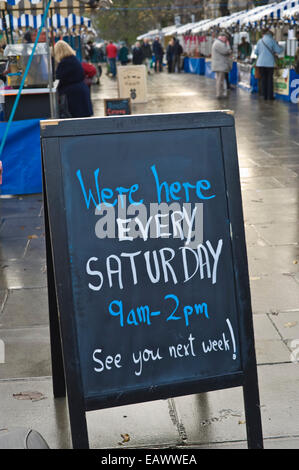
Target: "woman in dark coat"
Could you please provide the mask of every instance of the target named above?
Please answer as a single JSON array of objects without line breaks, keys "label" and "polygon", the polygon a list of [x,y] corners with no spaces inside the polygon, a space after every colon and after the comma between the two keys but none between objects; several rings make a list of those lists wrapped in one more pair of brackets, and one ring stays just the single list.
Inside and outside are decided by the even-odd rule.
[{"label": "woman in dark coat", "polygon": [[62,99],[66,96],[66,100],[69,113],[73,118],[84,117],[88,117],[93,115],[93,110],[88,87],[84,81],[85,75],[82,65],[76,57],[75,52],[65,41],[59,40],[54,47],[54,55],[55,59],[58,64],[56,71],[56,77],[59,81],[58,88],[59,97],[61,102],[66,101]]}]

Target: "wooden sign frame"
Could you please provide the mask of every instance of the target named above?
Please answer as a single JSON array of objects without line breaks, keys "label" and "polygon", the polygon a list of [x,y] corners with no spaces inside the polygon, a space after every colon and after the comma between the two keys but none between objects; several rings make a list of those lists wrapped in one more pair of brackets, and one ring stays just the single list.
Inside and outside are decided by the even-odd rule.
[{"label": "wooden sign frame", "polygon": [[[41,122],[42,161],[43,175],[45,223],[50,329],[54,397],[64,397],[67,391],[73,448],[89,448],[86,419],[86,412],[94,410],[149,401],[236,387],[243,387],[248,448],[263,448],[263,442],[252,314],[240,184],[236,140],[233,115],[225,112],[206,112],[204,113],[170,114],[116,117],[112,119],[103,118],[75,119]],[[70,268],[67,255],[68,251],[68,243],[64,201],[61,178],[60,139],[66,137],[118,133],[132,133],[148,131],[199,129],[217,127],[220,131],[228,210],[233,235],[231,242],[240,342],[241,370],[235,373],[172,384],[158,385],[147,390],[130,390],[116,396],[110,396],[85,400],[79,358],[79,348],[75,320],[72,312],[74,308]]]},{"label": "wooden sign frame", "polygon": [[[128,103],[129,113],[125,113],[124,115],[130,115],[132,114],[132,110],[131,99],[129,98],[114,98],[112,99],[104,99],[104,108],[105,116],[113,116],[108,114],[107,113],[107,104],[110,102],[117,102],[126,101],[127,99]],[[114,116],[114,117],[119,116],[121,116],[121,114],[117,115],[116,113]]]}]

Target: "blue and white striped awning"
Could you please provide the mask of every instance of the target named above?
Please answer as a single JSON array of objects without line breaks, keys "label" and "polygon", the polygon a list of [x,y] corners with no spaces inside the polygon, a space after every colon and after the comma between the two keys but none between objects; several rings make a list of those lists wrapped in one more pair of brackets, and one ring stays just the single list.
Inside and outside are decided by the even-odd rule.
[{"label": "blue and white striped awning", "polygon": [[[19,4],[21,0],[4,0],[4,2],[8,3],[10,5],[14,6]],[[43,0],[28,0],[33,4],[37,4],[41,2]],[[54,3],[63,1],[61,0],[53,0]]]},{"label": "blue and white striped awning", "polygon": [[[54,14],[52,18],[47,18],[47,26],[55,29],[63,27],[67,28],[71,28],[75,26],[84,26],[91,27],[91,20],[85,17],[81,17],[71,13],[68,17],[64,17],[59,14]],[[9,30],[12,25],[12,29],[16,30],[25,27],[30,27],[36,29],[41,26],[42,17],[41,13],[40,15],[23,14],[19,17],[15,17],[7,14],[5,18],[6,20],[6,25]],[[0,20],[0,29],[3,30],[2,18]]]},{"label": "blue and white striped awning", "polygon": [[289,9],[284,11],[282,15],[282,17],[287,18],[291,18],[296,15],[299,15],[299,2],[298,5]]},{"label": "blue and white striped awning", "polygon": [[250,23],[252,24],[261,21],[269,19],[279,19],[283,17],[290,10],[292,10],[299,5],[299,0],[284,0],[284,1],[266,6],[254,15],[251,15],[242,19],[241,24],[246,24]]}]

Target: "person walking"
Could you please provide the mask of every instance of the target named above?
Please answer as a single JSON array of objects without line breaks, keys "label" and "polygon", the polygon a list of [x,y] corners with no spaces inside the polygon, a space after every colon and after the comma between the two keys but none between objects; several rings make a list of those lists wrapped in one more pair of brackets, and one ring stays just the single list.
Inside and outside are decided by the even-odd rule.
[{"label": "person walking", "polygon": [[173,71],[174,52],[174,39],[172,38],[169,42],[169,43],[166,50],[166,57],[168,68],[168,73],[172,73]]},{"label": "person walking", "polygon": [[212,71],[216,73],[216,97],[219,99],[227,96],[226,78],[226,74],[230,71],[231,66],[231,62],[230,58],[232,51],[230,46],[228,34],[225,32],[221,32],[217,39],[216,38],[214,42],[212,48]]},{"label": "person walking", "polygon": [[173,39],[173,72],[177,71],[179,74],[181,70],[181,54],[183,53],[183,49],[178,39],[174,38]]},{"label": "person walking", "polygon": [[152,49],[148,38],[146,38],[143,40],[142,49],[144,59],[144,63],[146,66],[148,74],[150,74],[150,70],[152,58]]},{"label": "person walking", "polygon": [[132,53],[133,54],[132,61],[133,65],[142,65],[143,61],[143,52],[139,41],[138,40],[133,48]]},{"label": "person walking", "polygon": [[88,117],[93,115],[92,103],[91,102],[89,88],[84,82],[85,76],[83,68],[80,62],[76,57],[76,53],[64,40],[59,40],[54,47],[54,57],[57,64],[56,73],[56,78],[59,80],[58,89],[60,118],[65,118],[70,117],[74,118],[83,117]]},{"label": "person walking", "polygon": [[128,48],[124,42],[121,45],[119,52],[119,59],[121,63],[121,65],[127,65],[128,61],[128,56],[129,52]]},{"label": "person walking", "polygon": [[273,83],[273,79],[275,63],[276,55],[282,52],[282,49],[274,39],[272,33],[268,28],[263,31],[263,36],[258,42],[254,51],[257,56],[257,60],[256,65],[259,69],[261,77],[261,81],[262,93],[265,100],[274,100]]},{"label": "person walking", "polygon": [[155,58],[155,72],[162,72],[163,70],[163,57],[164,51],[159,39],[159,37],[156,37],[153,44],[153,51]]},{"label": "person walking", "polygon": [[117,77],[116,76],[116,63],[117,55],[118,51],[116,45],[112,43],[114,42],[111,39],[106,47],[106,53],[108,64],[109,64],[110,72],[111,73],[113,78]]}]

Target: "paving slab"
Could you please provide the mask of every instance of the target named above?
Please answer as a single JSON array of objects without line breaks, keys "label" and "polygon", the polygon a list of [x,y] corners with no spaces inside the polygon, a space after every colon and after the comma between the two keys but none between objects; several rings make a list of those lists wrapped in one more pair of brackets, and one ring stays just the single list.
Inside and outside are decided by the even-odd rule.
[{"label": "paving slab", "polygon": [[29,259],[39,261],[45,262],[46,258],[46,255],[45,238],[43,233],[40,237],[30,239],[28,243],[24,252],[24,259],[29,260]]},{"label": "paving slab", "polygon": [[[214,443],[228,441],[239,441],[246,438],[245,421],[242,392],[240,388],[210,392],[205,395],[197,395],[190,397],[182,397],[175,400],[179,416],[184,424],[187,437],[187,444],[192,445],[198,443]],[[299,397],[296,389],[299,385],[299,366],[295,364],[287,364],[265,365],[258,368],[263,433],[265,438],[298,436],[299,432],[297,416],[299,416]]]},{"label": "paving slab", "polygon": [[4,308],[4,306],[8,296],[8,292],[5,288],[4,290],[0,290],[0,316]]},{"label": "paving slab", "polygon": [[297,204],[285,204],[287,203],[273,205],[269,203],[265,204],[259,196],[258,192],[250,201],[247,200],[243,202],[244,220],[247,225],[264,224],[277,224],[277,220],[281,223],[280,227],[284,226],[290,223],[296,223],[298,215],[298,211]]},{"label": "paving slab", "polygon": [[42,194],[32,195],[25,195],[13,197],[2,199],[1,210],[1,218],[7,218],[22,217],[28,217],[39,216],[41,212],[42,202]]},{"label": "paving slab", "polygon": [[299,225],[298,221],[296,222],[290,222],[287,224],[283,224],[280,222],[268,225],[266,224],[255,225],[255,229],[256,229],[260,237],[266,240],[267,244],[272,245],[288,245],[292,244],[297,246],[299,242]]},{"label": "paving slab", "polygon": [[291,361],[291,354],[289,349],[287,345],[281,340],[256,340],[255,343],[256,359],[258,365],[286,363]]},{"label": "paving slab", "polygon": [[270,315],[271,320],[276,327],[278,331],[281,336],[285,341],[294,340],[298,339],[299,344],[299,309],[295,311],[284,312],[280,312],[274,316],[274,314]]},{"label": "paving slab", "polygon": [[[264,442],[264,449],[267,450],[282,449],[286,450],[295,449],[299,449],[299,437],[290,437],[285,438],[265,439]],[[221,443],[209,445],[199,446],[195,446],[194,449],[211,449],[228,450],[232,450],[247,449],[247,442],[243,441],[244,442],[239,442]]]},{"label": "paving slab", "polygon": [[242,191],[258,189],[267,189],[280,188],[284,186],[283,184],[278,181],[278,179],[272,176],[258,176],[254,178],[250,178],[246,177],[246,178],[241,177],[241,187]]},{"label": "paving slab", "polygon": [[265,275],[270,272],[274,274],[285,273],[292,273],[294,274],[299,272],[299,246],[295,245],[290,245],[286,246],[248,246],[247,251],[249,262],[249,270],[251,277]]},{"label": "paving slab", "polygon": [[260,236],[253,225],[245,224],[245,231],[246,245],[250,247],[251,246],[266,246],[267,244],[265,240]]},{"label": "paving slab", "polygon": [[45,263],[37,260],[24,260],[18,259],[16,260],[10,260],[6,262],[2,268],[2,276],[0,276],[0,289],[6,288],[11,289],[46,287],[47,283],[46,268]]},{"label": "paving slab", "polygon": [[36,236],[40,236],[43,230],[44,230],[42,217],[36,216],[34,217],[26,217],[4,218],[1,227],[0,233],[1,239],[9,238],[12,239],[18,238],[22,238],[31,239],[28,237]]},{"label": "paving slab", "polygon": [[0,365],[0,379],[9,378],[32,377],[47,376],[51,375],[50,346],[49,330],[48,327],[31,327],[33,328],[3,329],[0,330],[0,336],[5,346],[5,363]]},{"label": "paving slab", "polygon": [[253,317],[254,331],[255,339],[263,341],[264,340],[281,340],[281,337],[267,314],[254,314]]},{"label": "paving slab", "polygon": [[284,178],[282,177],[289,178],[293,178],[297,181],[297,173],[291,169],[287,168],[280,168],[273,166],[263,166],[259,167],[255,166],[255,167],[248,168],[244,167],[240,169],[240,177],[244,179],[251,178],[271,176],[271,177]]},{"label": "paving slab", "polygon": [[251,295],[253,312],[268,313],[293,309],[298,309],[299,303],[299,292],[298,285],[295,280],[291,275],[279,274],[273,274],[273,275],[253,277],[250,277]]},{"label": "paving slab", "polygon": [[48,325],[49,320],[48,307],[48,293],[46,288],[34,288],[30,289],[18,289],[10,290],[8,294],[5,306],[2,311],[2,316],[0,316],[0,327],[4,329],[21,328],[30,328],[31,326]]},{"label": "paving slab", "polygon": [[1,268],[2,272],[5,269],[6,261],[22,259],[25,253],[29,240],[25,238],[21,239],[16,239],[14,238],[5,240],[5,241],[1,238],[0,256]]}]

